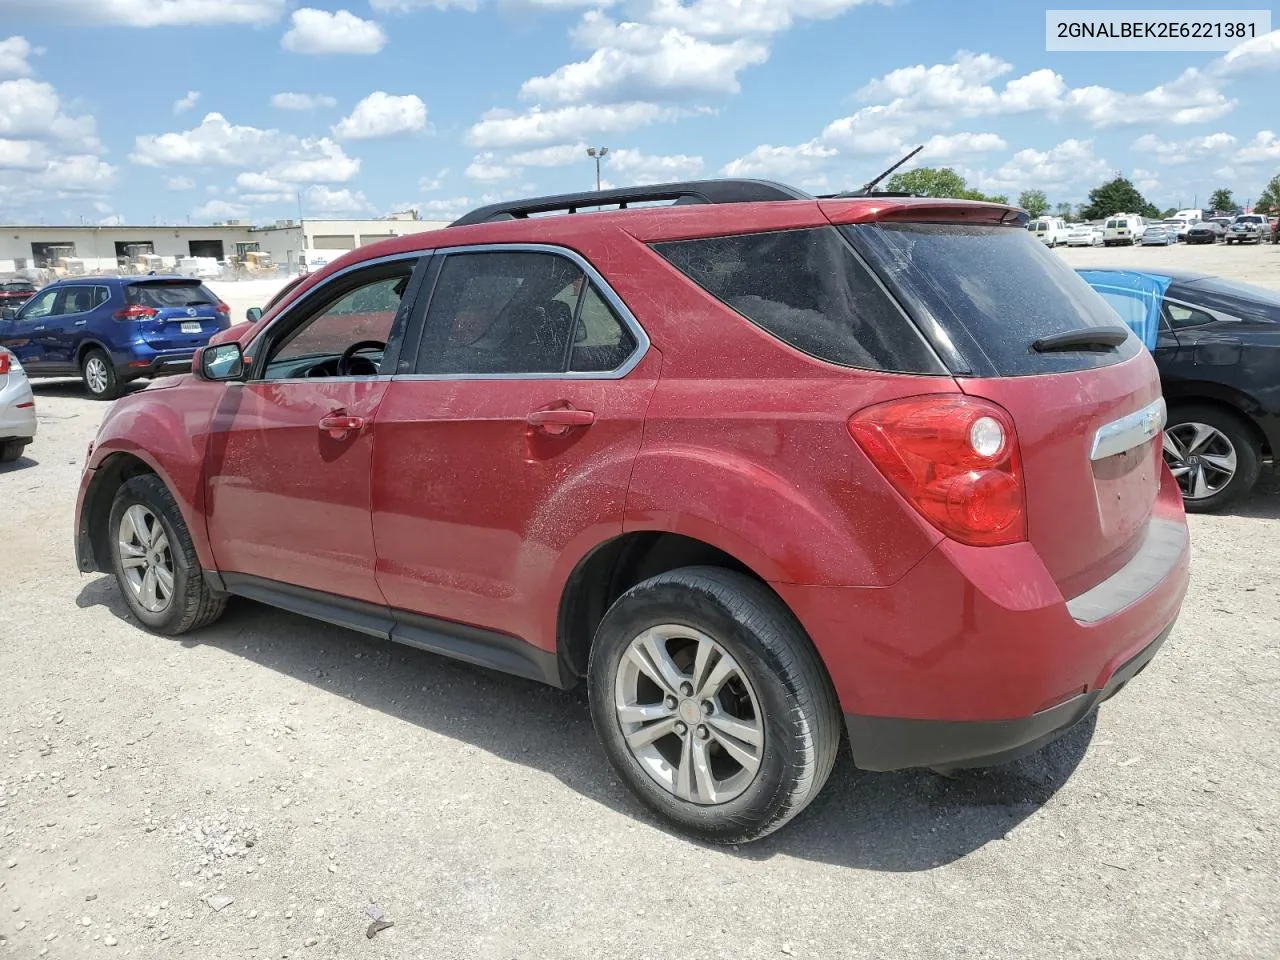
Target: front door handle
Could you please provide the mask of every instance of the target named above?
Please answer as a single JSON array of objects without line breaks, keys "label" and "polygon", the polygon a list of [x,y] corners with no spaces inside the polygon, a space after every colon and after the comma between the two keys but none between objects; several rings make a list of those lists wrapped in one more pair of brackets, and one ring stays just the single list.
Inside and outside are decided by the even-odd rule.
[{"label": "front door handle", "polygon": [[554,436],[559,436],[567,433],[572,429],[590,426],[594,423],[595,416],[593,411],[576,409],[570,406],[534,410],[527,416],[527,422],[532,428]]},{"label": "front door handle", "polygon": [[351,416],[343,414],[332,414],[321,419],[318,424],[320,430],[328,432],[329,436],[334,439],[343,439],[348,433],[361,431],[365,425],[364,417]]}]

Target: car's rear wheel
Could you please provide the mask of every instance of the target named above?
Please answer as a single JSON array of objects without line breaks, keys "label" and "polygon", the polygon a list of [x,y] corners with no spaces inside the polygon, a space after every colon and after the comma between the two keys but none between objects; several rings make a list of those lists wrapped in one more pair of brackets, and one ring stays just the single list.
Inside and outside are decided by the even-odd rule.
[{"label": "car's rear wheel", "polygon": [[745,575],[717,568],[689,567],[658,575],[631,588],[612,605],[597,631],[589,662],[588,683],[593,721],[608,756],[620,776],[644,803],[685,832],[722,843],[744,842],[768,834],[798,814],[818,793],[833,768],[840,740],[842,719],[830,681],[814,648],[795,618],[767,587]]},{"label": "car's rear wheel", "polygon": [[147,627],[163,634],[178,635],[213,622],[224,612],[226,595],[214,593],[205,582],[192,540],[173,495],[157,475],[147,474],[127,480],[116,493],[108,520],[112,565],[119,587],[133,615]]},{"label": "car's rear wheel", "polygon": [[13,439],[0,443],[0,462],[6,463],[15,461],[20,459],[29,441],[17,439]]},{"label": "car's rear wheel", "polygon": [[1181,489],[1185,508],[1191,512],[1210,512],[1224,507],[1248,493],[1256,483],[1260,470],[1261,454],[1259,442],[1247,424],[1236,415],[1214,406],[1189,405],[1172,409],[1163,440],[1164,458]]},{"label": "car's rear wheel", "polygon": [[104,351],[95,348],[86,353],[81,363],[82,379],[90,395],[96,399],[105,400],[112,400],[119,396],[123,385],[118,377],[109,357]]}]

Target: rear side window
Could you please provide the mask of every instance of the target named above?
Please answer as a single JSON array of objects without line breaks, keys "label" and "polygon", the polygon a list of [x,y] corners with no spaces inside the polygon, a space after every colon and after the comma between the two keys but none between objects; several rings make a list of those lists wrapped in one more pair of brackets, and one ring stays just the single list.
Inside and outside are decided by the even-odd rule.
[{"label": "rear side window", "polygon": [[162,283],[139,283],[130,285],[126,291],[127,302],[131,305],[138,305],[160,309],[208,304],[213,305],[219,302],[217,296],[201,283],[164,282]]},{"label": "rear side window", "polygon": [[941,337],[953,344],[961,367],[954,372],[985,376],[1013,376],[1074,371],[1109,365],[1134,356],[1142,347],[1134,335],[1117,348],[1037,353],[1031,345],[1042,337],[1090,327],[1117,326],[1114,310],[1061,259],[1018,228],[992,225],[897,223],[843,227],[863,256],[880,272],[887,285],[907,304],[925,329],[939,329]]},{"label": "rear side window", "polygon": [[[829,227],[660,243],[653,245],[657,252],[706,291],[773,336],[818,359],[845,366],[885,371],[936,374],[944,372],[924,338],[854,253],[836,228]],[[1020,229],[1023,239],[1034,242]]]}]

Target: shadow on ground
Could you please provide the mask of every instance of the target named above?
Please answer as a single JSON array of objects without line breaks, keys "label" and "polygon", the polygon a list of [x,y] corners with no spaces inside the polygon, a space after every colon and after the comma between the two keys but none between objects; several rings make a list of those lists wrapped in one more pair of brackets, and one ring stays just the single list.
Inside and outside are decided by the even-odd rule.
[{"label": "shadow on ground", "polygon": [[40,461],[30,456],[25,454],[16,460],[4,463],[0,463],[0,475],[4,475],[10,473],[16,473],[28,468],[37,466]]},{"label": "shadow on ground", "polygon": [[[473,745],[505,759],[550,773],[574,790],[625,815],[650,823],[658,822],[616,779],[593,732],[584,687],[567,692],[477,668],[233,597],[222,620],[181,640],[184,646],[204,645],[221,649],[418,726]],[[843,866],[882,871],[919,871],[951,862],[1006,834],[1043,805],[1064,784],[1083,757],[1095,729],[1092,716],[1059,741],[1027,759],[995,769],[961,772],[952,780],[921,769],[878,775],[857,770],[845,753],[819,799],[793,823],[764,840],[735,849],[737,855],[756,860],[783,854]],[[76,600],[79,607],[106,606],[116,616],[135,625],[112,577],[98,576],[84,586]]]},{"label": "shadow on ground", "polygon": [[1263,468],[1255,488],[1244,498],[1226,508],[1222,513],[1246,518],[1269,519],[1280,519],[1280,469],[1273,466]]},{"label": "shadow on ground", "polygon": [[[92,399],[82,380],[69,378],[67,379],[32,379],[30,384],[36,397],[63,397]],[[126,384],[123,391],[124,395],[145,389],[150,381],[146,380],[135,380]]]}]

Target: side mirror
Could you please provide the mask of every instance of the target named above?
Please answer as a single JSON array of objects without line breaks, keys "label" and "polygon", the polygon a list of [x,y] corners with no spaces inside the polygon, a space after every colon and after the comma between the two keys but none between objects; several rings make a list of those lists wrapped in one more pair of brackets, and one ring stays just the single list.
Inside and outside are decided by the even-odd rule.
[{"label": "side mirror", "polygon": [[202,347],[198,350],[193,363],[193,368],[201,379],[217,382],[241,380],[244,375],[244,360],[241,346],[237,341]]},{"label": "side mirror", "polygon": [[263,314],[262,308],[258,307],[251,307],[246,312],[246,319],[251,323],[255,323],[260,320]]},{"label": "side mirror", "polygon": [[15,306],[6,306],[0,310],[0,320],[4,320],[11,321],[17,317],[20,308]]}]

